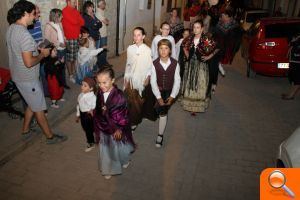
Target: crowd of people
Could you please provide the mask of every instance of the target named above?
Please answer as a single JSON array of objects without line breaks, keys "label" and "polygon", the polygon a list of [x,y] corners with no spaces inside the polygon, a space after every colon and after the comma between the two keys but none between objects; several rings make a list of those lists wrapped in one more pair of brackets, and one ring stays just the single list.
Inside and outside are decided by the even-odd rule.
[{"label": "crowd of people", "polygon": [[[80,122],[86,136],[87,145],[85,152],[90,151],[99,143],[99,162],[100,170],[107,180],[113,175],[122,174],[122,168],[127,168],[130,162],[130,156],[136,149],[136,144],[133,138],[133,133],[143,119],[159,120],[159,125],[155,142],[156,147],[162,147],[170,109],[174,103],[178,99],[184,110],[190,112],[192,116],[205,112],[208,108],[211,97],[216,88],[219,71],[222,71],[222,64],[230,64],[238,47],[238,39],[240,32],[234,19],[232,9],[228,7],[222,11],[212,5],[204,12],[200,12],[195,16],[192,26],[184,29],[177,15],[177,10],[173,9],[169,21],[163,22],[160,27],[160,34],[154,37],[151,48],[144,43],[146,33],[143,27],[136,27],[133,31],[133,44],[128,46],[123,88],[119,89],[116,85],[114,71],[106,59],[107,39],[106,27],[109,23],[104,12],[106,4],[104,0],[99,0],[95,15],[94,10],[94,4],[87,0],[83,6],[82,16],[76,9],[76,0],[67,0],[67,6],[62,10],[56,8],[51,10],[43,33],[39,20],[39,10],[37,6],[25,0],[20,0],[9,10],[7,19],[10,25],[6,36],[9,55],[9,66],[12,74],[12,78],[28,106],[25,113],[22,135],[26,136],[31,135],[30,122],[34,114],[46,138],[48,144],[60,143],[68,139],[66,135],[53,133],[49,126],[44,112],[47,108],[44,94],[49,94],[52,108],[59,108],[58,101],[63,101],[64,88],[68,90],[66,70],[70,81],[81,85],[81,92],[78,97],[76,117],[76,122]],[[214,22],[217,14],[219,19]]]}]

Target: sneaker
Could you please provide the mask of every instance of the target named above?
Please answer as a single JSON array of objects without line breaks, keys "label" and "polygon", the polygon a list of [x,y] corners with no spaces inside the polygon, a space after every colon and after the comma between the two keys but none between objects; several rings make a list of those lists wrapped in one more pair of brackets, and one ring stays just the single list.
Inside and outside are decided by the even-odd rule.
[{"label": "sneaker", "polygon": [[25,141],[30,139],[31,137],[32,139],[33,134],[35,131],[35,129],[31,129],[31,128],[26,132],[21,133],[22,137],[22,140]]},{"label": "sneaker", "polygon": [[75,84],[76,82],[75,77],[74,79],[73,75],[70,75],[70,76],[69,80],[73,83]]},{"label": "sneaker", "polygon": [[104,178],[108,180],[111,179],[112,176],[110,175],[105,175]]},{"label": "sneaker", "polygon": [[56,103],[51,103],[51,107],[54,108],[58,109],[59,107],[60,106]]},{"label": "sneaker", "polygon": [[62,98],[60,99],[59,100],[59,101],[64,102],[67,100],[63,98]]},{"label": "sneaker", "polygon": [[127,164],[123,164],[122,166],[124,169],[128,168],[128,167],[130,164],[129,160]]},{"label": "sneaker", "polygon": [[85,150],[85,152],[89,152],[96,147],[95,146],[94,144],[88,144]]},{"label": "sneaker", "polygon": [[69,138],[65,135],[63,135],[53,134],[53,137],[51,138],[47,138],[46,140],[46,144],[55,144],[63,142],[67,140]]}]

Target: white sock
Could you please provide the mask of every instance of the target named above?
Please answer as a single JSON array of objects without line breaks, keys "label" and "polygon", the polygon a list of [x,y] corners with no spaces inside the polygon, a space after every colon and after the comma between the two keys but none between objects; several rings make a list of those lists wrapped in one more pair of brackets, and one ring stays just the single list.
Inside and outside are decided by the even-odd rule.
[{"label": "white sock", "polygon": [[159,120],[159,135],[163,135],[166,127],[167,121],[167,114],[166,116],[160,117]]},{"label": "white sock", "polygon": [[218,65],[219,70],[222,75],[225,75],[225,71],[221,63],[219,63],[219,67]]},{"label": "white sock", "polygon": [[57,101],[56,100],[52,100],[52,104],[56,104]]}]

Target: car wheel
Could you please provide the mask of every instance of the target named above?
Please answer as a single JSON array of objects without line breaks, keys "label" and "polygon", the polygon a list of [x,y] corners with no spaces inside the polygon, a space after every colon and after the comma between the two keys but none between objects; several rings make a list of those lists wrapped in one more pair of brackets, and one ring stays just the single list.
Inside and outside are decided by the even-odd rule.
[{"label": "car wheel", "polygon": [[251,67],[251,65],[249,59],[247,61],[247,76],[248,78],[255,77],[256,74]]}]

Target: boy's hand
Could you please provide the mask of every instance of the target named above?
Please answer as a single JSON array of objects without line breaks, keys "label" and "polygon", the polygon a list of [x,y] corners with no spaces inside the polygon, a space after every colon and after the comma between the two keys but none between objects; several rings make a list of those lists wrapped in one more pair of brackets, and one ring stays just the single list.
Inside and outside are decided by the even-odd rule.
[{"label": "boy's hand", "polygon": [[157,100],[160,106],[164,106],[165,104],[162,98],[158,99]]},{"label": "boy's hand", "polygon": [[118,129],[118,131],[117,129],[113,135],[114,139],[117,140],[121,140],[122,136],[122,134],[121,130]]},{"label": "boy's hand", "polygon": [[174,98],[170,96],[167,100],[167,101],[166,105],[170,105],[174,102]]},{"label": "boy's hand", "polygon": [[90,114],[93,118],[93,110],[91,110],[87,112]]},{"label": "boy's hand", "polygon": [[78,123],[80,118],[79,116],[76,116],[75,122]]}]

